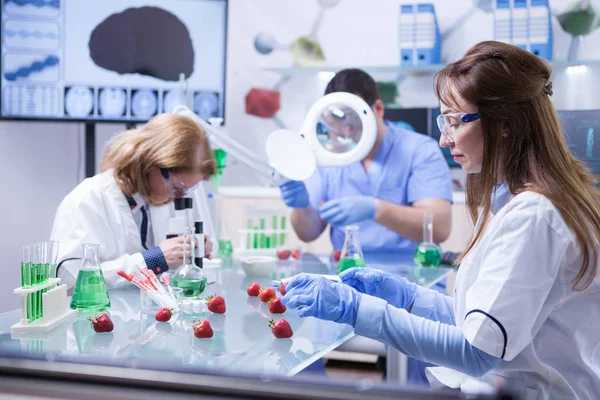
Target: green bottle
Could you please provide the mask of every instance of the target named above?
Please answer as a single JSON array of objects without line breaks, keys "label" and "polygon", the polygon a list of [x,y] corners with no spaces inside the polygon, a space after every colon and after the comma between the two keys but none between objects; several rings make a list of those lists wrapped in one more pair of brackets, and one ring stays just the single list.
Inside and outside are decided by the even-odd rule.
[{"label": "green bottle", "polygon": [[363,258],[362,258],[341,257],[339,261],[338,266],[337,273],[338,275],[345,271],[345,270],[356,267],[363,267],[365,266],[365,262]]},{"label": "green bottle", "polygon": [[221,258],[228,256],[231,256],[233,252],[233,245],[231,240],[229,239],[219,239],[218,242],[219,246],[218,257]]},{"label": "green bottle", "polygon": [[359,227],[356,225],[345,226],[345,238],[343,247],[341,253],[341,257],[338,264],[337,273],[338,275],[348,269],[356,267],[364,267],[365,263],[359,239]]},{"label": "green bottle", "polygon": [[429,213],[424,214],[423,235],[423,242],[419,244],[414,256],[414,260],[417,265],[423,267],[434,267],[439,265],[441,261],[441,250],[439,246],[433,242],[433,215]]},{"label": "green bottle", "polygon": [[98,258],[98,251],[99,245],[95,244],[83,244],[83,262],[78,274],[77,280],[75,285],[71,302],[71,308],[79,311],[92,312],[104,311],[109,308],[111,304],[103,275]]},{"label": "green bottle", "polygon": [[178,268],[171,279],[172,285],[183,289],[184,295],[186,297],[199,297],[205,290],[207,282],[203,269],[193,264],[193,254],[195,254],[194,243],[194,238],[195,228],[185,228],[184,243],[191,243],[191,249],[189,253],[184,247],[183,261],[183,265]]}]

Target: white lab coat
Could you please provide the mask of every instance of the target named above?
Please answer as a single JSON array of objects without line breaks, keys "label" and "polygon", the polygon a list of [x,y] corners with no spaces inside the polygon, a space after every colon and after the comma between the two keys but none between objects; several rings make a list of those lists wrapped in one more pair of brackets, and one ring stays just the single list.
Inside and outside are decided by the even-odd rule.
[{"label": "white lab coat", "polygon": [[[56,213],[51,235],[51,240],[59,241],[59,262],[68,258],[81,258],[83,243],[99,243],[99,259],[107,287],[122,287],[131,284],[117,275],[117,270],[124,270],[129,273],[139,272],[140,268],[145,269],[146,265],[141,252],[144,251],[141,242],[140,230],[135,221],[127,200],[115,181],[112,169],[93,177],[86,179],[68,194],[60,204]],[[169,214],[168,208],[174,206],[170,204],[162,207],[150,207],[150,214],[152,233],[157,246],[165,237],[166,223],[162,220],[168,218]],[[82,260],[65,261],[60,267],[58,275],[70,288],[74,285]]]},{"label": "white lab coat", "polygon": [[[462,328],[466,338],[472,345],[503,360],[499,366],[483,377],[480,381],[501,382],[525,389],[525,399],[600,399],[600,273],[591,286],[583,292],[572,291],[573,280],[582,264],[581,252],[575,237],[552,202],[540,194],[527,192],[512,197],[508,196],[495,204],[496,211],[479,243],[461,264],[457,276],[454,297],[454,308],[457,326]],[[445,368],[438,367],[427,370],[434,388],[438,382],[451,387],[474,388],[474,379]]]}]

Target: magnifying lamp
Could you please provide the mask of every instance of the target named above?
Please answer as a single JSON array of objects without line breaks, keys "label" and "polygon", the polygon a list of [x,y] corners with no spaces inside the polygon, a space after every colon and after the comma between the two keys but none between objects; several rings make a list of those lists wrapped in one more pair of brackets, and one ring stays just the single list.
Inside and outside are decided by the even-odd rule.
[{"label": "magnifying lamp", "polygon": [[224,131],[213,126],[200,118],[185,106],[177,106],[173,112],[190,118],[203,128],[213,148],[221,148],[239,161],[276,185],[280,184],[287,180],[305,180],[311,177],[318,166],[344,166],[360,161],[366,157],[373,147],[376,139],[376,122],[371,107],[361,98],[353,94],[342,92],[337,92],[326,95],[318,100],[308,111],[299,133],[286,129],[275,130],[268,137],[266,143],[267,160],[263,160],[229,136]]},{"label": "magnifying lamp", "polygon": [[[299,132],[283,129],[274,130],[268,137],[266,143],[267,160],[262,159],[229,136],[221,129],[206,122],[185,106],[176,106],[173,113],[185,116],[196,122],[205,132],[213,149],[220,148],[262,177],[266,178],[277,186],[288,180],[304,181],[311,177],[318,166],[344,166],[363,160],[372,149],[376,139],[376,121],[371,108],[362,98],[349,93],[337,92],[322,97],[310,108]],[[215,232],[214,219],[207,204],[204,190],[201,184],[196,190],[200,200],[196,202],[202,210],[202,214],[207,217],[204,222],[207,232]],[[215,241],[213,245],[214,252],[219,251]]]}]

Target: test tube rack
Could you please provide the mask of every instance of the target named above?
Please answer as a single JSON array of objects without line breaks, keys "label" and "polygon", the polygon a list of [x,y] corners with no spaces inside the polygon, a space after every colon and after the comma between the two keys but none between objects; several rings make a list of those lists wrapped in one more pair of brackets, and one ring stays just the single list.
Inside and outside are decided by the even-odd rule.
[{"label": "test tube rack", "polygon": [[[67,299],[67,286],[61,283],[60,278],[50,278],[46,282],[30,287],[21,287],[14,289],[14,293],[21,296],[21,320],[11,327],[11,334],[26,333],[41,333],[48,332],[76,315],[77,311],[70,309]],[[27,315],[27,295],[29,294],[43,291],[45,289],[50,289],[42,294],[42,301],[43,317],[32,322],[28,322]]]},{"label": "test tube rack", "polygon": [[234,253],[270,255],[275,253],[277,249],[285,249],[288,244],[290,235],[287,209],[281,209],[270,207],[253,206],[245,206],[246,227],[238,229],[239,239],[239,248]]}]

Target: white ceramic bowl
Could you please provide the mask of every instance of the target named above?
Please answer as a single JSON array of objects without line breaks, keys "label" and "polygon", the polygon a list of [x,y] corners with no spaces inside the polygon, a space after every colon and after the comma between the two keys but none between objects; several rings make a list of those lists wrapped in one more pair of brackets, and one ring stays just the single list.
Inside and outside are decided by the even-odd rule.
[{"label": "white ceramic bowl", "polygon": [[247,275],[250,276],[266,277],[271,275],[275,271],[277,267],[277,261],[276,257],[266,256],[247,256],[239,259],[242,267],[242,268]]}]

